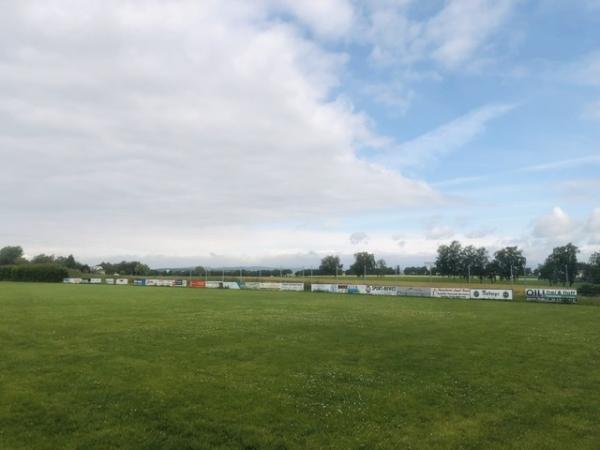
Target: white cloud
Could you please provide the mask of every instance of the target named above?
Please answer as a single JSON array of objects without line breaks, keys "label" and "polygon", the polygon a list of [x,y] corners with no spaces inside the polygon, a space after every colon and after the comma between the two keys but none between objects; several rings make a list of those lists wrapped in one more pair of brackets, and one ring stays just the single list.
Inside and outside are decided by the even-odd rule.
[{"label": "white cloud", "polygon": [[368,244],[368,235],[364,232],[355,232],[351,234],[349,239],[352,245],[367,244]]},{"label": "white cloud", "polygon": [[589,240],[589,243],[593,245],[600,245],[600,208],[595,208],[592,212],[589,217],[586,221],[583,230]]},{"label": "white cloud", "polygon": [[[373,209],[430,204],[441,197],[425,183],[406,178],[379,165],[359,160],[354,151],[363,139],[372,138],[366,118],[344,102],[330,99],[345,63],[345,55],[324,51],[294,26],[271,18],[271,9],[240,1],[95,2],[90,1],[25,1],[6,4],[0,21],[4,39],[0,43],[0,190],[20,193],[16,196],[2,196],[0,234],[19,243],[61,241],[59,234],[82,236],[82,230],[111,240],[117,234],[135,235],[140,250],[173,235],[187,235],[188,243],[203,242],[196,231],[210,227],[300,220],[311,216],[328,217]],[[344,33],[344,23],[329,30],[319,25],[321,18],[305,18],[320,33]],[[81,237],[71,249],[83,249],[88,243]],[[30,235],[22,231],[26,222],[36,224]],[[297,6],[295,14],[310,16],[308,8]],[[124,244],[121,252],[135,250]]]},{"label": "white cloud", "polygon": [[405,165],[422,165],[432,161],[439,157],[458,149],[469,143],[483,132],[490,121],[500,117],[515,108],[515,105],[494,104],[483,107],[464,115],[410,141],[404,143],[394,150],[397,163]]},{"label": "white cloud", "polygon": [[355,15],[354,8],[351,2],[347,0],[305,0],[301,1],[293,0],[281,0],[269,2],[276,8],[281,8],[285,11],[291,12],[298,19],[305,24],[314,32],[319,36],[330,39],[346,37],[351,31],[355,20]]},{"label": "white cloud", "polygon": [[425,237],[429,240],[434,240],[447,239],[451,238],[456,234],[453,230],[446,226],[442,226],[436,225],[427,230]]},{"label": "white cloud", "polygon": [[513,0],[448,0],[436,14],[424,20],[415,20],[410,18],[409,7],[413,2],[409,1],[391,2],[375,2],[371,4],[367,37],[373,44],[372,59],[377,62],[387,64],[391,63],[412,64],[426,60],[433,60],[448,69],[455,69],[476,57],[503,25],[517,2]]},{"label": "white cloud", "polygon": [[600,164],[600,155],[591,155],[589,156],[568,159],[524,167],[518,170],[525,172],[541,172],[569,169],[587,165],[591,165]]},{"label": "white cloud", "polygon": [[567,236],[574,232],[575,225],[571,218],[559,207],[554,207],[552,212],[539,217],[535,220],[533,232],[534,236],[538,238],[548,238],[553,239]]}]

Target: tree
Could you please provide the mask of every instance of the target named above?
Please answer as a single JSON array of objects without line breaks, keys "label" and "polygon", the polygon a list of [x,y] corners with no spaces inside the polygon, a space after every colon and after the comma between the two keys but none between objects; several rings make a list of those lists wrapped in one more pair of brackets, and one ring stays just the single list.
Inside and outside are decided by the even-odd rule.
[{"label": "tree", "polygon": [[376,261],[376,267],[378,275],[382,277],[385,275],[388,270],[388,268],[384,259],[380,259]]},{"label": "tree", "polygon": [[597,284],[600,284],[600,250],[592,254],[586,267],[584,271],[584,277],[586,281]]},{"label": "tree", "polygon": [[22,247],[18,246],[6,246],[0,250],[0,265],[10,265],[19,263],[24,262],[23,253]]},{"label": "tree", "polygon": [[360,252],[355,254],[354,253],[355,261],[350,267],[350,271],[357,276],[360,276],[364,274],[370,274],[375,272],[376,264],[374,254],[366,252]]},{"label": "tree", "polygon": [[435,264],[435,268],[438,273],[449,277],[451,276],[455,276],[461,273],[462,259],[462,246],[459,241],[454,241],[449,245],[443,245],[439,246],[437,251],[438,253]]},{"label": "tree", "polygon": [[540,278],[546,279],[551,283],[562,283],[572,286],[576,279],[578,266],[577,257],[579,250],[574,244],[570,243],[561,247],[555,247],[550,255],[546,259],[545,263],[540,268]]},{"label": "tree", "polygon": [[515,279],[525,272],[526,259],[523,255],[521,250],[516,246],[512,247],[508,246],[498,251],[494,255],[494,264],[498,275],[505,280]]},{"label": "tree", "polygon": [[40,254],[35,256],[31,259],[31,263],[36,264],[51,264],[55,263],[55,255],[50,255]]},{"label": "tree", "polygon": [[321,261],[319,268],[319,272],[324,275],[335,275],[341,272],[344,265],[340,263],[340,257],[332,255],[329,255],[324,257]]}]

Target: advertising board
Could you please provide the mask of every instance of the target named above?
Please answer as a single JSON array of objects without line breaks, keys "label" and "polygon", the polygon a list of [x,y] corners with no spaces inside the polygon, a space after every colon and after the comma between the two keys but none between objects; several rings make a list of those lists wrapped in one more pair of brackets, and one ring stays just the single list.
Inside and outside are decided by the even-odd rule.
[{"label": "advertising board", "polygon": [[367,294],[368,289],[368,285],[347,285],[346,289],[346,293],[351,294]]},{"label": "advertising board", "polygon": [[337,285],[331,284],[311,284],[311,291],[314,292],[326,292],[333,293],[337,292]]},{"label": "advertising board", "polygon": [[190,284],[190,287],[193,288],[205,288],[206,286],[206,282],[203,280],[192,280]]},{"label": "advertising board", "polygon": [[157,282],[160,280],[152,279],[146,279],[145,282],[145,286],[157,286]]},{"label": "advertising board", "polygon": [[264,290],[281,290],[282,286],[282,282],[260,282],[259,285],[259,289]]},{"label": "advertising board", "polygon": [[187,280],[183,280],[179,279],[177,280],[175,280],[173,286],[176,287],[187,287]]},{"label": "advertising board", "polygon": [[110,284],[111,285],[115,284],[115,280],[112,278],[106,278],[105,281],[106,284]]},{"label": "advertising board", "polygon": [[576,303],[577,297],[577,290],[573,289],[526,289],[526,297],[527,301],[550,303]]},{"label": "advertising board", "polygon": [[400,296],[417,297],[432,297],[431,288],[425,288],[403,287],[396,287],[396,295]]},{"label": "advertising board", "polygon": [[370,295],[396,296],[396,290],[397,288],[394,286],[368,286],[367,289],[367,293]]},{"label": "advertising board", "polygon": [[100,284],[102,283],[102,279],[100,278],[91,278],[90,281],[91,284]]},{"label": "advertising board", "polygon": [[145,286],[145,279],[134,279],[133,281],[133,285],[138,286]]},{"label": "advertising board", "polygon": [[432,288],[431,293],[432,297],[440,298],[463,299],[470,299],[471,294],[470,289],[462,288]]},{"label": "advertising board", "polygon": [[63,283],[68,284],[80,284],[82,280],[80,279],[82,278],[64,278],[63,281]]},{"label": "advertising board", "polygon": [[206,283],[206,287],[209,288],[232,289],[240,289],[238,282],[222,281],[207,281]]},{"label": "advertising board", "polygon": [[471,289],[470,294],[470,299],[491,299],[496,300],[509,301],[513,299],[513,290],[483,289]]},{"label": "advertising board", "polygon": [[127,285],[129,282],[129,280],[125,278],[115,279],[115,284],[120,285]]},{"label": "advertising board", "polygon": [[284,291],[304,291],[304,283],[303,283],[302,283],[283,282],[282,284],[281,282],[281,290]]}]

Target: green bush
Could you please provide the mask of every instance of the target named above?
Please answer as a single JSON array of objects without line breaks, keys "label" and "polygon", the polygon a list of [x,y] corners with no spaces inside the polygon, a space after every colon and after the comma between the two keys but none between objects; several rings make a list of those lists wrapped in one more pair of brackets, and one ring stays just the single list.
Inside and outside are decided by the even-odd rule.
[{"label": "green bush", "polygon": [[0,281],[22,281],[45,282],[62,282],[64,278],[68,277],[68,273],[66,269],[55,265],[47,264],[25,264],[21,265],[0,266]]},{"label": "green bush", "polygon": [[600,284],[584,284],[578,288],[578,293],[579,295],[591,297],[596,296],[600,296]]}]

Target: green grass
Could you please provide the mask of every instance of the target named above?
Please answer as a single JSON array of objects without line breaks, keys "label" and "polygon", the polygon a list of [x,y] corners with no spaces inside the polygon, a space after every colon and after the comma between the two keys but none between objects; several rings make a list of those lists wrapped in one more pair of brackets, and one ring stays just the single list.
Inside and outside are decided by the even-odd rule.
[{"label": "green grass", "polygon": [[600,441],[600,308],[582,305],[559,305],[314,294],[190,289],[0,283],[0,448],[72,449],[301,448],[597,448]]}]

